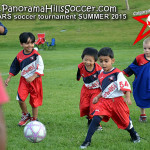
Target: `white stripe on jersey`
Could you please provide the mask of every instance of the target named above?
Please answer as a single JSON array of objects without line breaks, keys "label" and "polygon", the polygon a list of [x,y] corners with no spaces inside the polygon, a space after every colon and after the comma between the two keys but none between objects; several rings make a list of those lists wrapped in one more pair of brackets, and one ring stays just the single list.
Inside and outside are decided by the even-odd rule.
[{"label": "white stripe on jersey", "polygon": [[117,81],[115,81],[110,84],[104,89],[102,93],[102,97],[107,98],[112,98],[119,97],[124,95],[124,91],[131,91],[131,88],[129,83],[125,77],[124,76],[122,72],[120,72],[117,76]]},{"label": "white stripe on jersey", "polygon": [[41,74],[42,75],[43,74],[44,66],[42,58],[40,55],[38,55],[36,60],[31,63],[23,68],[21,72],[21,76],[22,76],[27,79],[28,78],[32,76],[35,72]]},{"label": "white stripe on jersey", "polygon": [[84,83],[87,88],[89,89],[93,89],[100,88],[99,80],[98,79],[92,82],[87,84],[88,83]]}]

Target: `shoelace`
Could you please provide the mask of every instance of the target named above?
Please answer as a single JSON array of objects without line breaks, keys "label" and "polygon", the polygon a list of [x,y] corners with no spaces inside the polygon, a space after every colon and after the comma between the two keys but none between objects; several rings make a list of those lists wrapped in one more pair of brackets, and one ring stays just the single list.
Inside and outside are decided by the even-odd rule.
[{"label": "shoelace", "polygon": [[26,120],[28,118],[28,114],[27,115],[23,115],[21,118],[23,119],[20,120]]}]

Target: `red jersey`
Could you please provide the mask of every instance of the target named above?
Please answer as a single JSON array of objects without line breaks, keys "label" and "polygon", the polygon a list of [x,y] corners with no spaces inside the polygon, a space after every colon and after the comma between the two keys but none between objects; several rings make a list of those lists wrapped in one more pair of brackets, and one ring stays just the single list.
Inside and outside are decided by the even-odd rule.
[{"label": "red jersey", "polygon": [[120,70],[116,68],[113,68],[115,69],[111,69],[113,70],[109,72],[104,72],[104,71],[100,73],[98,77],[100,82],[100,84],[102,91],[102,97],[105,98],[111,98],[120,97],[124,95],[124,91],[131,91],[131,88],[129,83]]},{"label": "red jersey", "polygon": [[87,71],[85,66],[83,62],[78,65],[77,80],[80,80],[81,77],[83,77],[83,79],[85,86],[89,89],[95,89],[100,87],[99,84],[98,76],[100,73],[101,69],[102,69],[100,65],[96,63],[95,62],[94,67],[92,71]]},{"label": "red jersey", "polygon": [[34,73],[39,74],[37,75],[42,76],[44,75],[43,70],[44,70],[44,66],[42,58],[39,53],[35,50],[33,48],[33,51],[31,53],[27,54],[24,53],[24,50],[20,51],[15,58],[12,63],[10,69],[9,74],[13,75],[13,76],[17,75],[20,71],[21,69],[21,76],[22,76],[27,79],[27,78],[31,77]]}]

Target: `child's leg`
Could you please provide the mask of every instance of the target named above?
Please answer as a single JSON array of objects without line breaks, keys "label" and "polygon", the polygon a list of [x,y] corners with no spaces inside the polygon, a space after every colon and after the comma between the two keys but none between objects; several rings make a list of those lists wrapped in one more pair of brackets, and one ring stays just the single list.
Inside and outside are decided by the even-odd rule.
[{"label": "child's leg", "polygon": [[38,107],[32,107],[32,112],[33,116],[32,120],[37,120],[38,114]]},{"label": "child's leg", "polygon": [[140,137],[136,131],[134,129],[131,119],[130,120],[128,127],[124,130],[126,130],[130,133],[131,139],[134,143],[136,143],[140,142]]},{"label": "child's leg", "polygon": [[80,117],[87,116],[88,116],[89,120],[90,119],[92,118],[89,118],[89,113],[90,109],[89,111],[90,103],[90,98],[88,89],[83,85],[82,90],[81,88],[80,101],[79,107],[80,109]]},{"label": "child's leg", "polygon": [[90,145],[91,141],[91,139],[94,133],[97,129],[103,117],[104,116],[94,116],[88,130],[88,132],[84,142],[83,143],[80,147],[82,149],[83,149]]},{"label": "child's leg", "polygon": [[145,109],[144,108],[140,108],[141,112],[141,114],[145,114]]},{"label": "child's leg", "polygon": [[147,121],[147,117],[145,113],[145,109],[144,108],[140,108],[141,114],[139,120],[141,122],[146,122]]},{"label": "child's leg", "polygon": [[23,113],[27,114],[28,113],[26,103],[22,101],[18,101],[21,109]]},{"label": "child's leg", "polygon": [[22,115],[21,119],[18,124],[20,126],[24,126],[30,119],[30,113],[28,113],[26,103],[22,101],[19,101],[19,104],[22,111]]}]

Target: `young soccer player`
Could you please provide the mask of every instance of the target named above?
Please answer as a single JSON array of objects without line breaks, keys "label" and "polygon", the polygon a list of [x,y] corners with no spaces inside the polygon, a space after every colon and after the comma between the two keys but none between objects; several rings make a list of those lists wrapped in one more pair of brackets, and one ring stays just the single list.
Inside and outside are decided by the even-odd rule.
[{"label": "young soccer player", "polygon": [[[119,69],[115,68],[112,66],[115,61],[114,56],[112,49],[108,47],[103,47],[98,53],[100,64],[103,69],[103,71],[99,74],[98,79],[99,79],[100,85],[102,91],[93,99],[93,103],[96,104],[99,100],[100,97],[101,99],[99,105],[97,106],[95,110],[93,119],[89,127],[87,135],[84,142],[83,143],[80,147],[81,149],[85,149],[86,148],[90,145],[91,141],[91,139],[99,124],[102,121],[108,122],[110,118],[117,124],[118,128],[126,130],[130,133],[131,138],[134,143],[140,142],[140,138],[138,134],[134,129],[133,125],[129,115],[129,109],[127,105],[128,104],[132,104],[131,100],[130,99],[130,93],[131,91],[130,86],[128,82],[121,71]],[[121,97],[125,94],[125,98]]]},{"label": "young soccer player", "polygon": [[10,100],[9,99],[9,98],[3,85],[3,82],[1,76],[0,77],[0,150],[5,150],[6,148],[6,130],[4,118],[2,109],[2,105]]},{"label": "young soccer player", "polygon": [[137,106],[140,107],[141,113],[139,119],[140,122],[145,122],[147,121],[147,117],[145,112],[145,108],[150,108],[150,74],[149,76],[150,70],[150,38],[148,38],[144,40],[143,43],[144,54],[141,54],[137,56],[131,65],[130,65],[125,69],[124,69],[123,73],[129,77],[130,76],[134,74],[135,75],[135,79],[133,83],[133,95]]},{"label": "young soccer player", "polygon": [[6,27],[0,22],[0,35],[6,35],[8,31]]},{"label": "young soccer player", "polygon": [[[99,64],[96,63],[96,62],[98,58],[98,52],[96,49],[90,47],[86,48],[85,48],[81,56],[83,62],[78,65],[77,78],[78,82],[82,76],[83,78],[84,85],[82,86],[80,98],[80,117],[87,116],[88,121],[88,125],[89,125],[93,116],[92,113],[94,110],[94,106],[92,102],[93,98],[99,93],[100,93],[100,91],[98,77],[99,74],[101,69],[102,69]],[[102,130],[101,126],[99,126],[99,130]]]},{"label": "young soccer player", "polygon": [[[11,78],[19,73],[20,69],[21,71],[21,76],[18,89],[17,95],[17,99],[19,103],[20,107],[22,111],[22,118],[19,123],[18,125],[20,126],[24,126],[31,118],[31,122],[33,120],[37,120],[38,112],[38,107],[42,105],[43,97],[42,83],[42,79],[41,76],[45,75],[43,74],[44,66],[42,58],[39,53],[35,50],[34,49],[35,36],[32,33],[28,32],[23,32],[25,33],[21,33],[19,37],[20,39],[20,43],[23,48],[23,50],[19,52],[13,61],[10,68],[9,75],[5,82],[6,86],[7,86]],[[29,93],[30,93],[30,104],[32,107],[32,112],[33,116],[34,117],[30,118],[30,114],[27,109],[27,107],[25,101]]]}]

